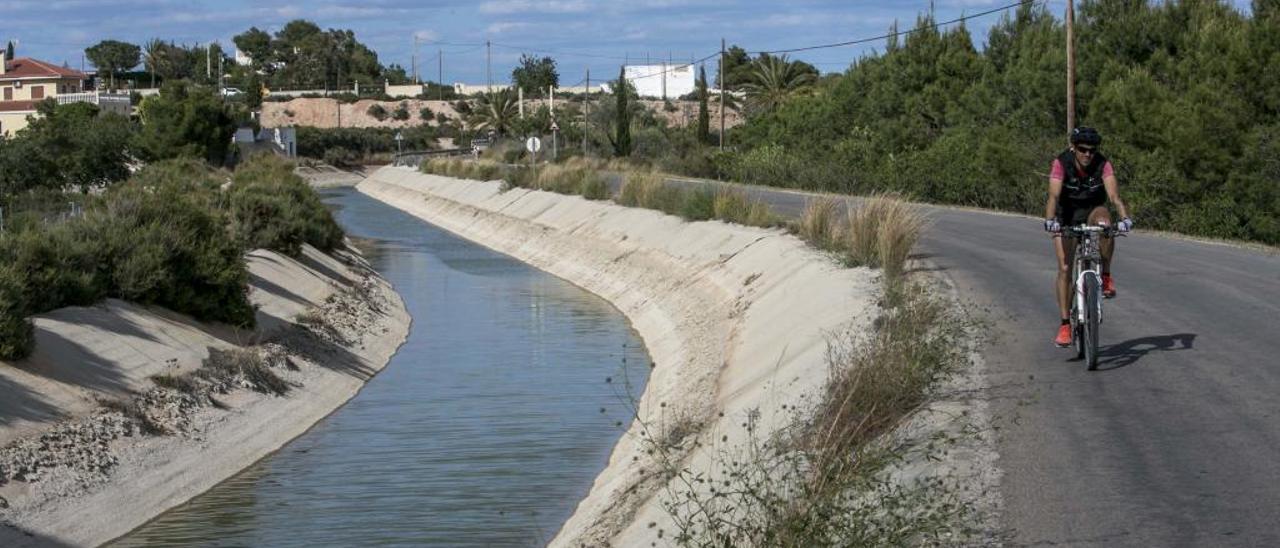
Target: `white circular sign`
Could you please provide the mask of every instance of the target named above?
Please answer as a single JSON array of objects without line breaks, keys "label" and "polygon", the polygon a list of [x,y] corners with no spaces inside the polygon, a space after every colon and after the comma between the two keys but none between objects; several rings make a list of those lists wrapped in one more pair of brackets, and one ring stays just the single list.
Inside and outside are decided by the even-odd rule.
[{"label": "white circular sign", "polygon": [[529,152],[534,153],[538,152],[541,147],[541,142],[539,138],[535,137],[529,137],[526,142],[526,148]]}]

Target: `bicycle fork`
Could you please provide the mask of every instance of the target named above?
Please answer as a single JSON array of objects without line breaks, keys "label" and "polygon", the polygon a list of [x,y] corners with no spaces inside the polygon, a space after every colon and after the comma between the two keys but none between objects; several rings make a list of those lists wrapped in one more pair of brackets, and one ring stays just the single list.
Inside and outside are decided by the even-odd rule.
[{"label": "bicycle fork", "polygon": [[[1075,289],[1074,294],[1075,304],[1074,308],[1076,325],[1083,325],[1086,319],[1086,310],[1087,302],[1085,292],[1086,285],[1085,281],[1087,276],[1091,276],[1097,280],[1096,285],[1101,291],[1101,277],[1096,269],[1089,269],[1081,270],[1074,284]],[[1099,295],[1095,312],[1100,324],[1102,321],[1102,316],[1101,295]]]}]

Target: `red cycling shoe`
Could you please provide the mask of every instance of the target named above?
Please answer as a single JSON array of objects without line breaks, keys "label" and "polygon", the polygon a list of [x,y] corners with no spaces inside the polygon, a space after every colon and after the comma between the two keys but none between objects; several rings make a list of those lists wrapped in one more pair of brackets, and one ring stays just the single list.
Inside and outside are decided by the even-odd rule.
[{"label": "red cycling shoe", "polygon": [[1102,274],[1102,293],[1105,298],[1112,298],[1116,296],[1117,292],[1115,288],[1113,279],[1110,274]]},{"label": "red cycling shoe", "polygon": [[1059,347],[1069,347],[1072,342],[1071,326],[1068,323],[1060,326],[1056,337],[1054,340],[1055,345]]}]

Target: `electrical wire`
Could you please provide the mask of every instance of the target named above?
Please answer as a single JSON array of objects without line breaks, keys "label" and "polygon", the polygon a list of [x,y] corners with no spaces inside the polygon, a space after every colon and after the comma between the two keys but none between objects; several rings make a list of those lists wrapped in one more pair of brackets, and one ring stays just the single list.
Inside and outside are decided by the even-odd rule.
[{"label": "electrical wire", "polygon": [[839,47],[862,44],[881,40],[885,40],[889,38],[935,28],[985,16],[1034,3],[1040,0],[1022,0],[1015,3],[974,14],[960,17],[949,21],[937,23],[904,31],[897,31],[878,36],[837,43],[755,52],[759,54],[769,54],[773,55]]},{"label": "electrical wire", "polygon": [[[937,28],[978,18],[1047,0],[1022,0],[995,8],[945,21],[901,31],[897,31],[871,37],[842,42],[781,49],[756,51],[755,54],[768,54],[773,55],[859,45]],[[483,43],[454,43],[435,40],[434,44],[475,47],[467,52],[489,45],[513,50],[556,55],[566,55],[613,60],[631,61],[630,57],[623,57],[591,53],[534,48],[493,42]],[[660,76],[704,62],[722,54],[718,51],[688,63],[674,64],[662,71],[632,78],[636,80]],[[810,64],[822,65],[847,64],[838,62]]]}]

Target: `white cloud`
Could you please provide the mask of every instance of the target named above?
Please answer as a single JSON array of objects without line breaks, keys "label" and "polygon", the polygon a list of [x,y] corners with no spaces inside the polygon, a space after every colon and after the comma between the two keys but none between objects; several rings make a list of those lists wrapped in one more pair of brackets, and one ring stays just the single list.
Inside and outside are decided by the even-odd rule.
[{"label": "white cloud", "polygon": [[414,37],[421,41],[435,41],[440,39],[440,35],[436,31],[427,29],[418,30],[413,33]]},{"label": "white cloud", "polygon": [[490,25],[486,28],[486,33],[492,35],[502,34],[508,31],[530,27],[529,23],[517,22],[497,22]]},{"label": "white cloud", "polygon": [[480,13],[501,15],[538,12],[543,13],[579,13],[584,12],[591,8],[590,2],[583,0],[491,0],[481,4],[479,8]]}]

